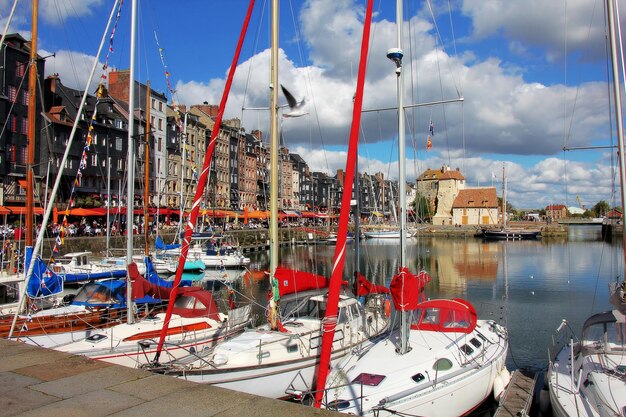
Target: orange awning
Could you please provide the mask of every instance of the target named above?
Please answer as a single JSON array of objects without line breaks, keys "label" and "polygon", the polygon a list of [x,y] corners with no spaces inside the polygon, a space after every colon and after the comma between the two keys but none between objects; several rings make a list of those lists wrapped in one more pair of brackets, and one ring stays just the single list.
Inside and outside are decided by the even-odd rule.
[{"label": "orange awning", "polygon": [[6,215],[11,214],[11,210],[3,206],[0,206],[0,215]]},{"label": "orange awning", "polygon": [[[12,214],[17,215],[25,215],[26,213],[26,208],[21,206],[6,206],[6,208],[10,210]],[[40,207],[35,207],[34,210],[34,214],[39,215],[43,215],[44,211],[44,209]]]}]

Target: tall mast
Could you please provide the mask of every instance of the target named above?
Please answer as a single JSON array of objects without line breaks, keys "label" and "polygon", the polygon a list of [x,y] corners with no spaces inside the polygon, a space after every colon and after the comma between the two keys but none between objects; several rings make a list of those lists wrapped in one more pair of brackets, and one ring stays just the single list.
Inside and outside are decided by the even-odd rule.
[{"label": "tall mast", "polygon": [[[126,225],[127,245],[126,260],[128,266],[132,263],[133,251],[133,236],[134,200],[134,181],[135,167],[134,144],[133,136],[134,132],[135,75],[135,51],[137,0],[132,0],[131,5],[131,35],[130,58],[129,89],[129,96],[128,111],[129,115],[128,132],[127,174],[128,172],[127,189],[127,206]],[[129,276],[127,276],[127,324],[134,324],[132,294],[132,284]]]},{"label": "tall mast", "polygon": [[35,130],[36,108],[36,88],[38,72],[37,69],[37,47],[38,25],[38,0],[32,0],[32,30],[30,56],[29,82],[28,119],[28,141],[27,154],[26,177],[27,186],[26,193],[25,237],[25,245],[32,247],[33,243],[34,229],[33,225],[34,199],[33,191],[34,183],[33,173],[35,149]]},{"label": "tall mast", "polygon": [[502,219],[501,224],[502,228],[506,228],[506,200],[505,179],[505,164],[503,161],[502,174]]},{"label": "tall mast", "polygon": [[[398,124],[398,133],[399,185],[398,190],[400,206],[400,264],[401,268],[406,267],[406,243],[407,235],[406,212],[406,205],[405,138],[405,127],[404,120],[405,116],[403,98],[403,85],[402,62],[403,55],[402,46],[402,35],[403,11],[402,0],[396,0],[396,13],[397,47],[389,50],[386,56],[396,64],[397,86]],[[408,340],[409,328],[408,319],[406,311],[401,311],[401,342],[399,354],[403,354],[409,351]]]},{"label": "tall mast", "polygon": [[[615,21],[613,0],[607,0],[607,9],[609,33],[609,37],[611,54],[614,98],[618,141],[618,151],[620,174],[621,196],[621,203],[622,207],[626,207],[626,180],[624,148],[624,137],[622,113],[618,61],[618,55],[615,30]],[[624,246],[624,268],[626,268],[626,233],[623,234]],[[623,274],[626,276],[626,269]]]},{"label": "tall mast", "polygon": [[[326,381],[330,367],[330,361],[337,320],[337,316],[339,312],[339,300],[345,262],[348,225],[350,213],[349,209],[340,210],[332,273],[328,289],[327,306],[325,316],[322,325],[322,341],[317,369],[317,379],[315,401],[315,407],[319,408],[325,393]],[[363,96],[369,41],[373,4],[373,0],[368,0],[364,22],[356,90],[354,98],[351,129],[347,155],[344,189],[341,200],[341,207],[349,208],[352,195],[352,188],[355,175],[356,163],[358,152],[358,142],[359,128],[361,121]]]},{"label": "tall mast", "polygon": [[270,182],[270,217],[269,221],[270,243],[270,280],[273,291],[273,296],[270,302],[270,322],[272,329],[277,329],[277,307],[276,303],[279,298],[277,283],[274,277],[275,271],[278,265],[278,187],[279,183],[278,168],[278,73],[278,52],[279,30],[278,31],[279,0],[272,0],[271,11],[271,44],[270,67]]},{"label": "tall mast", "polygon": [[145,159],[144,182],[144,227],[145,249],[145,256],[149,256],[149,230],[148,226],[149,222],[149,217],[148,206],[150,191],[150,150],[151,112],[150,114],[151,92],[150,81],[147,81],[146,92],[146,116],[145,146],[144,151]]}]

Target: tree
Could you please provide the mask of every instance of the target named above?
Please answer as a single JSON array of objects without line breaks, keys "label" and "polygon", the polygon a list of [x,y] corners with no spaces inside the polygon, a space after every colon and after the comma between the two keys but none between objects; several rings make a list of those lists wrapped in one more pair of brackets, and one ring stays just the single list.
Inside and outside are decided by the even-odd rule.
[{"label": "tree", "polygon": [[607,201],[601,200],[593,206],[592,211],[594,213],[595,217],[601,217],[606,215],[610,210],[610,205],[606,202]]},{"label": "tree", "polygon": [[424,196],[418,193],[416,197],[412,203],[411,207],[416,214],[417,220],[423,222],[430,221],[431,217],[430,209],[428,199]]}]

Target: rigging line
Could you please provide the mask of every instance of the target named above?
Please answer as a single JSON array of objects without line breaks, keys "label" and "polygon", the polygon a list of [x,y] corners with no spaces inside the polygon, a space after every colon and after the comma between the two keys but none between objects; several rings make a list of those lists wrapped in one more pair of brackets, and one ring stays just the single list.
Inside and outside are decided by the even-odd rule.
[{"label": "rigging line", "polygon": [[14,2],[10,13],[9,14],[3,33],[1,38],[0,39],[0,50],[1,52],[3,46],[4,46],[5,39],[8,32],[8,29],[12,20],[17,4],[20,0],[14,0]]},{"label": "rigging line", "polygon": [[[608,42],[606,40],[608,37],[608,31],[607,20],[604,19],[605,28],[605,43],[604,41],[605,49],[606,77],[607,83],[606,83],[608,103],[609,113],[608,111],[609,121],[609,138],[611,147],[615,147],[614,138],[615,137],[613,129],[614,124],[613,121],[613,112],[609,110],[612,108],[612,98],[610,81],[611,77],[610,58],[609,60],[610,54]],[[615,206],[616,194],[616,178],[618,174],[616,159],[616,152],[609,152],[610,156],[610,164],[612,172],[611,181],[611,189],[612,191],[611,196],[612,206]],[[602,9],[605,17],[607,14],[606,9]],[[607,4],[603,2],[604,8]]]},{"label": "rigging line", "polygon": [[[305,72],[305,77],[307,86],[306,90],[310,93],[311,98],[310,103],[313,107],[315,116],[315,120],[317,124],[317,130],[319,134],[320,146],[323,152],[326,168],[330,173],[330,165],[325,150],[324,137],[322,133],[320,118],[317,109],[314,91],[311,80],[310,71],[310,66],[304,66]],[[300,33],[295,17],[293,6],[293,2],[290,0],[289,4],[295,32],[297,48],[301,64],[304,64],[303,50],[302,46]],[[310,144],[312,145],[310,135]]]},{"label": "rigging line", "polygon": [[[69,38],[67,30],[67,26],[63,17],[64,16],[59,8],[59,1],[54,1],[54,7],[57,14],[57,18],[60,23],[60,25],[63,29],[62,31],[64,35],[65,39],[67,45],[70,45]],[[77,66],[74,59],[74,54],[70,53],[68,55],[71,65],[71,69],[74,76],[74,80],[76,84],[79,84],[79,80],[77,70]],[[62,1],[62,3],[65,8],[65,16],[69,16],[70,14],[67,6],[72,6],[71,2]],[[76,11],[72,8],[74,13],[77,15]],[[76,26],[72,25],[71,27],[73,28]]]},{"label": "rigging line", "polygon": [[[456,39],[455,35],[453,22],[452,17],[452,12],[451,7],[450,0],[448,0],[448,14],[450,22],[450,28],[452,35],[452,40],[454,52],[454,56],[458,58],[458,53],[456,43]],[[461,96],[462,96],[462,92],[463,90],[461,85],[462,79],[461,75],[459,74],[458,74],[460,90],[461,91],[457,90],[457,93]]]},{"label": "rigging line", "polygon": [[[251,78],[252,70],[255,66],[254,64],[258,54],[257,54],[260,38],[261,31],[264,26],[262,19],[265,13],[267,2],[267,0],[262,3],[261,10],[259,14],[259,18],[258,23],[253,42],[252,52],[252,56],[250,60],[250,63],[247,68],[248,69],[243,93],[242,97],[241,116],[242,126],[244,119],[244,111],[246,107],[245,103],[248,96],[248,89],[250,84]],[[257,114],[257,127],[261,130],[260,116]]]},{"label": "rigging line", "polygon": [[[449,138],[446,119],[445,104],[442,108],[442,112],[443,124],[445,128],[446,148],[447,149],[448,165],[451,165],[451,154]],[[435,52],[437,68],[439,77],[439,84],[441,99],[444,97],[443,86],[441,74],[441,70],[439,56],[439,48],[435,48]],[[428,4],[434,26],[435,26],[438,35],[437,38],[437,45],[440,41],[443,49],[443,40],[440,33],[434,14],[430,0],[426,3]],[[459,92],[458,87],[457,89],[457,95]],[[432,116],[432,109],[431,114]]]},{"label": "rigging line", "polygon": [[[442,46],[442,51],[444,48],[445,42],[444,42],[436,20],[432,6],[431,0],[428,0],[427,2],[431,16],[433,24],[435,28],[437,35],[437,40]],[[455,82],[455,89],[459,98],[461,95],[458,86],[457,86]],[[450,67],[450,60],[446,60],[449,68],[452,74],[452,70]],[[438,61],[438,65],[439,67],[439,63]]]},{"label": "rigging line", "polygon": [[[577,107],[579,97],[580,93],[580,85],[577,86],[572,106],[569,126],[564,126],[564,137],[563,139],[564,147],[567,147],[573,129],[574,119]],[[596,7],[594,2],[593,10],[591,16],[589,20],[589,24],[587,30],[587,39],[589,39],[592,31],[592,25],[593,19],[596,14]],[[566,87],[567,85],[567,36],[565,37],[565,56],[564,60],[565,70],[564,81]],[[565,13],[566,21],[566,35],[567,35],[567,13]],[[606,49],[606,42],[605,47],[606,55],[609,52]],[[607,29],[605,23],[605,36]],[[607,64],[607,74],[609,69]],[[565,108],[565,112],[567,115],[567,109]],[[580,71],[582,72],[582,66]],[[610,86],[609,89],[610,92]]]}]

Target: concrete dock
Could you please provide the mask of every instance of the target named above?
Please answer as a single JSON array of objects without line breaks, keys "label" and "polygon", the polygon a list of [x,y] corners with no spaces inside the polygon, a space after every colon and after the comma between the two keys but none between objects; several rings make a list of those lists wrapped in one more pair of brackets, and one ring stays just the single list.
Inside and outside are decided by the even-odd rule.
[{"label": "concrete dock", "polygon": [[265,416],[279,417],[284,416],[341,416],[339,413],[302,406],[298,404],[265,398],[211,386],[192,383],[167,376],[153,374],[147,371],[123,367],[4,339],[0,339],[0,416],[55,416],[72,417],[87,416],[91,417],[106,416],[216,416],[220,417]]}]

